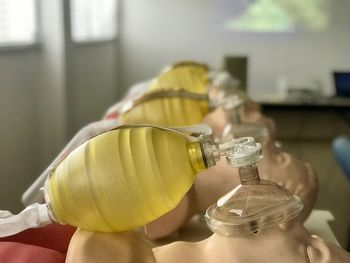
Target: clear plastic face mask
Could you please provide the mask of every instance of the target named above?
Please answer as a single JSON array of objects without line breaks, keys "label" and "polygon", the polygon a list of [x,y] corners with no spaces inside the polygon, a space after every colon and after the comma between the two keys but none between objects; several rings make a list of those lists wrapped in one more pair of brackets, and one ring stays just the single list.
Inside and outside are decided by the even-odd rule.
[{"label": "clear plastic face mask", "polygon": [[241,184],[218,200],[217,203],[208,208],[206,214],[206,220],[209,227],[213,232],[226,236],[237,237],[252,234],[276,224],[278,224],[292,220],[299,215],[303,208],[303,203],[297,196],[293,196],[285,189],[272,182],[260,179],[257,168],[255,164],[261,158],[261,145],[253,140],[253,138],[243,138],[235,141],[234,150],[227,154],[226,158],[231,166],[238,167]]}]

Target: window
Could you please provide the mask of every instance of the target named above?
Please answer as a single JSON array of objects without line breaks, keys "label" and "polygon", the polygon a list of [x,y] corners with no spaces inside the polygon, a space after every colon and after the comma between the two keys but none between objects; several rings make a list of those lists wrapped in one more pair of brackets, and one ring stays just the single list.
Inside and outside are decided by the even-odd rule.
[{"label": "window", "polygon": [[117,0],[71,0],[71,30],[72,38],[74,42],[85,42],[98,41],[109,40],[113,39],[116,35],[117,25],[117,21],[116,17],[117,13]]},{"label": "window", "polygon": [[0,0],[0,46],[23,45],[33,44],[33,43],[37,42],[37,25],[36,16],[37,18],[36,0]]}]

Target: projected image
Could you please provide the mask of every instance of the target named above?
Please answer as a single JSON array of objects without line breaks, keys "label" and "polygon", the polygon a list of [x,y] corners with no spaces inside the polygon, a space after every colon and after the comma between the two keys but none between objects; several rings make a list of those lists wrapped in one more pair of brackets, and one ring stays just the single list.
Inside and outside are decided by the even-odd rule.
[{"label": "projected image", "polygon": [[237,31],[260,32],[283,32],[306,31],[322,31],[327,29],[329,22],[329,6],[330,0],[257,0],[240,0],[238,5],[240,10],[239,14],[236,13],[235,17],[228,20],[224,26],[229,30]]}]

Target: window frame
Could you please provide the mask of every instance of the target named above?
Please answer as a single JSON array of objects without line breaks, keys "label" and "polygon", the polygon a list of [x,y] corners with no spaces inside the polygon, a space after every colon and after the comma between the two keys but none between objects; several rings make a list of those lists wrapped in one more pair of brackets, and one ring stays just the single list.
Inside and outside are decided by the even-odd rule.
[{"label": "window frame", "polygon": [[71,13],[72,3],[71,5],[72,0],[69,0],[69,15],[68,13],[69,19],[69,26],[68,33],[70,42],[75,46],[88,46],[101,45],[116,42],[119,38],[119,26],[120,8],[120,4],[121,6],[120,0],[115,0],[116,4],[115,9],[116,7],[115,13],[116,17],[115,18],[116,25],[114,34],[112,37],[108,38],[93,39],[87,40],[74,40],[72,32],[72,17]]},{"label": "window frame", "polygon": [[16,51],[27,50],[34,50],[39,48],[40,46],[41,41],[40,30],[40,15],[39,0],[33,0],[34,4],[35,16],[35,23],[34,23],[36,30],[36,34],[33,40],[34,41],[29,43],[23,42],[14,42],[0,43],[0,52]]}]

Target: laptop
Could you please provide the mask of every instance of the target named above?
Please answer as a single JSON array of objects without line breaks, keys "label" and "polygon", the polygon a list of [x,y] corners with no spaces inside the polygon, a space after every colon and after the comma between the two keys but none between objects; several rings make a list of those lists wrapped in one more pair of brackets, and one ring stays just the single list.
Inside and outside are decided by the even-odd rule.
[{"label": "laptop", "polygon": [[333,76],[336,94],[334,94],[338,97],[345,97],[350,98],[350,71],[348,72],[333,72]]}]

